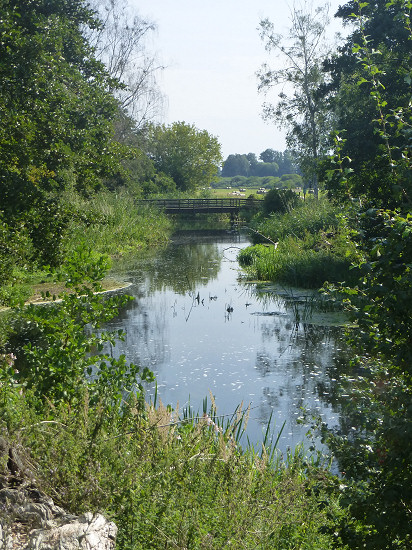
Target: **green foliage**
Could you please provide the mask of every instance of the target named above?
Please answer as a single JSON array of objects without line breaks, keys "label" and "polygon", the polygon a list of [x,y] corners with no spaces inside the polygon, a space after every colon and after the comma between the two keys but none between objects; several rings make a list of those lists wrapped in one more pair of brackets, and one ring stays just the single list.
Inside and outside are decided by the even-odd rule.
[{"label": "green foliage", "polygon": [[148,150],[149,156],[152,160],[157,171],[165,174],[174,180],[177,189],[183,191],[192,191],[200,187],[208,187],[217,176],[221,160],[221,154],[220,145],[216,137],[210,135],[206,130],[200,131],[192,125],[181,122],[175,122],[169,126],[163,125],[151,126],[149,130],[149,137]]},{"label": "green foliage", "polygon": [[93,52],[85,37],[84,29],[96,27],[98,23],[83,0],[46,2],[42,0],[26,3],[14,0],[3,0],[1,7],[0,30],[1,55],[0,60],[0,77],[2,84],[0,94],[0,171],[1,189],[0,208],[9,227],[19,235],[22,224],[35,250],[38,263],[58,264],[62,258],[62,237],[70,212],[62,209],[58,197],[65,188],[73,186],[85,194],[102,185],[104,180],[121,171],[120,161],[125,151],[113,141],[113,123],[118,105],[111,93],[117,86],[94,56]]},{"label": "green foliage", "polygon": [[64,235],[72,215],[70,207],[66,207],[58,200],[54,198],[44,198],[41,200],[36,200],[30,209],[22,217],[24,225],[27,229],[36,258],[36,263],[40,266],[44,265],[57,266],[62,262],[64,255]]},{"label": "green foliage", "polygon": [[222,177],[245,176],[249,176],[251,168],[250,163],[246,155],[234,154],[230,154],[224,162],[222,168]]},{"label": "green foliage", "polygon": [[349,276],[350,260],[335,246],[324,245],[327,240],[324,235],[323,243],[320,234],[316,239],[309,233],[305,238],[299,239],[288,237],[280,242],[276,248],[274,246],[259,244],[241,251],[239,255],[239,262],[246,270],[250,278],[274,281],[284,284],[305,288],[319,288],[326,282],[347,280]]},{"label": "green foliage", "polygon": [[412,421],[410,376],[399,376],[390,364],[375,358],[368,359],[360,355],[352,362],[352,367],[346,375],[342,377],[338,392],[334,394],[333,403],[340,403],[342,410],[340,426],[334,429],[323,427],[324,440],[335,455],[345,480],[342,504],[347,506],[353,518],[363,526],[359,532],[353,525],[341,524],[340,529],[343,539],[352,549],[365,548],[369,550],[395,548],[406,550],[411,546],[411,526],[410,507],[412,502],[411,441],[411,429]]},{"label": "green foliage", "polygon": [[[336,289],[346,294],[346,304],[356,324],[354,329],[348,332],[348,338],[357,354],[334,397],[342,409],[341,424],[337,429],[322,428],[325,440],[334,453],[345,476],[344,500],[354,518],[362,523],[360,529],[352,525],[340,525],[343,540],[352,548],[408,550],[411,546],[412,475],[411,470],[411,360],[412,356],[411,323],[412,287],[411,265],[412,238],[410,156],[410,131],[411,125],[410,92],[411,2],[402,0],[388,2],[378,1],[373,3],[354,1],[340,8],[339,15],[357,24],[334,68],[341,84],[338,95],[340,120],[346,131],[344,140],[335,137],[336,153],[328,172],[332,188],[347,196],[359,196],[366,208],[351,219],[357,250],[358,285]],[[387,207],[398,208],[395,212]]]},{"label": "green foliage", "polygon": [[411,372],[410,366],[412,358],[412,318],[410,314],[412,305],[412,215],[402,216],[393,212],[386,211],[370,210],[361,215],[359,245],[363,254],[363,260],[360,264],[360,272],[361,278],[359,286],[350,292],[356,299],[351,298],[353,313],[359,328],[356,334],[357,344],[362,346],[367,352],[381,355],[406,372]]},{"label": "green foliage", "polygon": [[345,46],[329,65],[334,81],[334,89],[338,90],[335,105],[340,128],[345,128],[345,139],[341,147],[341,155],[350,161],[351,172],[343,183],[333,178],[329,183],[330,189],[342,191],[348,196],[362,196],[366,202],[375,207],[409,209],[411,202],[410,150],[411,115],[410,89],[412,29],[410,23],[410,3],[406,0],[386,1],[382,0],[372,3],[361,3],[357,0],[339,8],[337,15],[345,20],[355,23],[354,31],[349,35]]},{"label": "green foliage", "polygon": [[25,268],[29,263],[33,261],[33,247],[24,224],[20,224],[19,228],[12,228],[5,222],[4,222],[0,212],[0,276],[1,286],[13,281],[13,271],[16,267]]},{"label": "green foliage", "polygon": [[0,214],[0,305],[8,305],[14,301],[20,301],[28,298],[29,292],[29,288],[23,284],[27,274],[31,269],[36,260],[35,248],[29,236],[29,231],[24,223],[15,223],[13,228],[4,222]]},{"label": "green foliage", "polygon": [[121,402],[123,392],[143,390],[137,380],[139,376],[143,380],[151,379],[151,374],[146,368],[141,372],[139,366],[126,364],[124,356],[116,360],[108,353],[103,352],[105,346],[114,345],[116,337],[121,339],[122,333],[114,334],[99,331],[103,323],[116,315],[120,307],[126,303],[129,297],[119,296],[105,297],[95,293],[101,290],[100,281],[107,271],[108,263],[106,257],[93,255],[88,249],[81,247],[74,250],[61,269],[60,275],[66,282],[67,292],[61,293],[59,303],[41,306],[31,304],[16,311],[14,335],[9,337],[9,346],[17,356],[15,363],[17,369],[14,378],[18,383],[30,390],[37,399],[47,398],[51,403],[57,404],[61,402],[73,405],[77,404],[87,389],[91,404],[103,403],[107,408]]},{"label": "green foliage", "polygon": [[273,189],[266,194],[263,201],[263,213],[266,217],[270,214],[275,212],[282,213],[288,212],[294,209],[298,204],[300,200],[298,196],[293,191],[289,190],[286,191],[282,190]]},{"label": "green foliage", "polygon": [[280,185],[282,188],[286,188],[294,189],[297,187],[302,187],[304,182],[302,176],[298,174],[285,174],[281,176],[280,181]]},{"label": "green foliage", "polygon": [[[74,408],[44,406],[40,414],[31,408],[32,396],[2,387],[0,393],[0,428],[4,434],[7,420],[7,436],[27,453],[38,483],[45,492],[52,495],[58,504],[75,513],[98,510],[114,521],[119,529],[116,546],[121,549],[163,549],[172,545],[176,548],[268,548],[314,550],[326,550],[341,546],[339,539],[334,533],[334,524],[346,520],[339,505],[338,483],[321,466],[306,462],[300,450],[289,454],[284,461],[270,456],[270,448],[259,453],[254,450],[242,451],[232,436],[234,423],[221,429],[214,420],[213,412],[196,417],[180,416],[169,407],[148,405],[142,412],[131,398],[120,414],[103,412],[102,407],[91,407],[87,396]],[[42,422],[52,411],[54,422]]]}]

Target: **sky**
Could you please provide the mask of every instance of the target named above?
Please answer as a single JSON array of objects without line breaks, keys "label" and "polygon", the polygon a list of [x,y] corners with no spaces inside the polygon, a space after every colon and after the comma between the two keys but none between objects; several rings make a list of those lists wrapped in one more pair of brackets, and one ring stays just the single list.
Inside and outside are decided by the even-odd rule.
[{"label": "sky", "polygon": [[[268,17],[274,24],[278,33],[286,33],[290,22],[290,2],[283,0],[129,0],[129,5],[142,17],[151,19],[158,27],[148,47],[149,51],[156,54],[165,67],[157,80],[166,101],[161,122],[168,123],[183,121],[218,138],[222,148],[223,159],[232,154],[260,153],[268,148],[283,151],[286,147],[284,130],[280,130],[272,123],[264,122],[261,115],[265,97],[257,91],[258,82],[256,74],[263,62],[275,60],[268,58],[258,32],[259,20]],[[339,4],[345,4],[344,0],[330,0],[331,20]],[[340,29],[335,21],[332,27],[333,31]],[[316,5],[325,3],[319,0]]]}]

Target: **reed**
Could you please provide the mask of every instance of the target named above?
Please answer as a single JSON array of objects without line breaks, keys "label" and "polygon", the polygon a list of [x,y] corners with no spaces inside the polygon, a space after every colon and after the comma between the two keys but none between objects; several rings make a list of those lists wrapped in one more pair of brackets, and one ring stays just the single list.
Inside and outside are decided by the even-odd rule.
[{"label": "reed", "polygon": [[221,425],[213,421],[217,405],[212,403],[208,416],[178,418],[175,411],[157,401],[157,408],[141,413],[131,400],[121,414],[107,418],[99,407],[91,407],[86,395],[76,411],[65,407],[53,411],[54,423],[42,423],[43,416],[36,416],[25,396],[15,393],[0,399],[1,427],[7,426],[8,437],[17,445],[23,458],[29,460],[39,485],[61,505],[73,512],[100,511],[115,522],[119,529],[116,547],[122,550],[137,550],[173,548],[298,548],[302,550],[327,550],[340,547],[335,526],[347,517],[339,504],[338,485],[323,466],[307,461],[301,448],[292,450],[283,460],[269,443],[269,431],[260,452],[251,448],[243,450],[230,435],[237,434],[239,419],[245,411],[240,408],[231,420],[231,429],[226,418]]},{"label": "reed", "polygon": [[137,207],[133,196],[126,190],[115,193],[105,191],[99,192],[91,199],[85,199],[72,192],[63,197],[63,201],[70,204],[74,212],[73,219],[69,226],[65,236],[65,244],[68,255],[80,240],[93,247],[94,252],[109,254],[114,257],[126,257],[138,251],[147,249],[154,245],[158,245],[167,241],[172,227],[172,223],[169,218],[157,211],[148,207]]},{"label": "reed", "polygon": [[[288,236],[292,236],[296,238],[304,238],[306,234],[316,234],[320,231],[336,230],[339,226],[340,222],[341,207],[332,203],[327,198],[322,198],[317,201],[313,199],[308,200],[302,203],[290,211],[284,214],[275,213],[266,218],[257,220],[255,229],[258,229],[260,233],[267,236],[275,241],[281,240]],[[258,236],[254,236],[255,242],[260,242]]]},{"label": "reed", "polygon": [[304,288],[320,288],[326,282],[351,282],[355,275],[350,269],[351,264],[356,255],[356,248],[348,236],[348,230],[339,216],[337,207],[324,199],[318,202],[310,201],[283,215],[275,214],[257,224],[253,234],[253,239],[261,243],[241,251],[239,255],[239,262],[250,278],[271,281]]}]

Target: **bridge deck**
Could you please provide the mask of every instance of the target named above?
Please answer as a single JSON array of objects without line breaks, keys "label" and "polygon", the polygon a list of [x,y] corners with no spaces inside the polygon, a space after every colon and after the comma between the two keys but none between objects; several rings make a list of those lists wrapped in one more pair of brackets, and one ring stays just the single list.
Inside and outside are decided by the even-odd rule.
[{"label": "bridge deck", "polygon": [[238,213],[240,209],[246,206],[257,206],[261,205],[261,201],[241,198],[223,198],[221,199],[152,199],[140,200],[138,204],[146,204],[155,206],[161,209],[166,213],[170,214],[185,213]]}]

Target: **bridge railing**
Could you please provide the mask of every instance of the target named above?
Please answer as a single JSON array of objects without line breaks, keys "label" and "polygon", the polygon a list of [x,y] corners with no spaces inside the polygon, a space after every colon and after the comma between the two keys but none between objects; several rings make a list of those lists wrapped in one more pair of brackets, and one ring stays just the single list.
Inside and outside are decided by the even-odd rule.
[{"label": "bridge railing", "polygon": [[166,210],[185,211],[192,210],[196,211],[203,210],[237,210],[248,205],[260,204],[261,201],[242,198],[225,198],[205,199],[199,198],[201,199],[150,199],[138,200],[139,204],[146,204],[155,206]]}]

